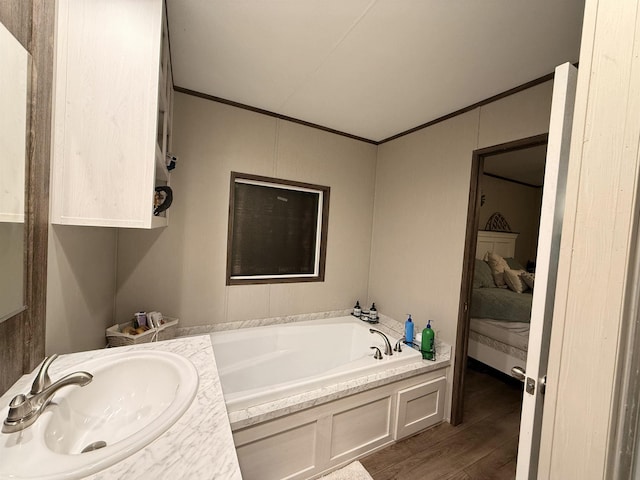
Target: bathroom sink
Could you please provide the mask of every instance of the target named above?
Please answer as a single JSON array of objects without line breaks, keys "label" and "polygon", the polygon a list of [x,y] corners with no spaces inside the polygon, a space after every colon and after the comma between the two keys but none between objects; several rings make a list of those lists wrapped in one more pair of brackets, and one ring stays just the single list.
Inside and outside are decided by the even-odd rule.
[{"label": "bathroom sink", "polygon": [[[59,390],[46,410],[33,425],[20,432],[0,435],[0,478],[23,479],[31,478],[48,479],[66,479],[81,478],[117,463],[152,442],[176,422],[184,413],[192,402],[198,386],[198,374],[194,365],[186,358],[169,352],[151,350],[119,353],[77,364],[73,368],[54,376],[54,381],[67,373],[84,370],[93,375],[93,381],[84,387],[70,386]],[[6,417],[6,409],[1,412]]]}]

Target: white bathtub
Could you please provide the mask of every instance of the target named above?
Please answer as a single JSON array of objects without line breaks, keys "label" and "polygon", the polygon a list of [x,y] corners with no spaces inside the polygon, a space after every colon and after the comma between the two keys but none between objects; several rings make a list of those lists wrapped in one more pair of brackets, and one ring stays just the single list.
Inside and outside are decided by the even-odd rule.
[{"label": "white bathtub", "polygon": [[[393,352],[392,356],[383,355],[383,360],[374,360],[372,346],[378,346],[384,354],[384,341],[380,335],[370,333],[368,328],[378,328],[353,317],[349,316],[335,318],[217,332],[210,334],[228,411],[234,411],[282,398],[401,365],[421,361],[421,353],[405,346],[401,353]],[[389,337],[393,348],[398,338]]]}]

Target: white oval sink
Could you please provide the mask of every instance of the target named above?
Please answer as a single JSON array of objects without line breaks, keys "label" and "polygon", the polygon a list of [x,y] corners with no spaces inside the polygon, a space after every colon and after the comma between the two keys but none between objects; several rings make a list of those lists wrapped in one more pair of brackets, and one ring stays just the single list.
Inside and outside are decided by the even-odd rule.
[{"label": "white oval sink", "polygon": [[93,381],[84,387],[70,386],[59,390],[46,410],[34,424],[21,432],[0,435],[0,478],[25,479],[31,478],[48,479],[67,479],[80,478],[117,463],[150,443],[164,432],[182,416],[193,400],[198,387],[198,374],[196,368],[188,359],[173,353],[152,350],[123,352],[77,364],[72,369],[55,375],[54,381],[72,371],[87,371],[93,375]]}]

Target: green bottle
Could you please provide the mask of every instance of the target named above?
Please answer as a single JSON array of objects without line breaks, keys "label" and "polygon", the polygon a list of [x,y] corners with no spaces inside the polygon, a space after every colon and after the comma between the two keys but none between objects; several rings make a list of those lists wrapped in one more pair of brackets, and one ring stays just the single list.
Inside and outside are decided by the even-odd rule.
[{"label": "green bottle", "polygon": [[423,359],[431,360],[435,360],[435,336],[434,332],[431,327],[430,323],[431,321],[429,320],[427,325],[422,332],[421,343],[421,350]]}]

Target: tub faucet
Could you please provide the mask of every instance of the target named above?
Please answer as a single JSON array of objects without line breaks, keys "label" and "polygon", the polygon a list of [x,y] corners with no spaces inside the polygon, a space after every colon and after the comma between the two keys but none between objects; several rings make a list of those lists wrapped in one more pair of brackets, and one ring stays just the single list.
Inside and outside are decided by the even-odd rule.
[{"label": "tub faucet", "polygon": [[57,358],[57,353],[46,358],[35,378],[28,396],[21,394],[16,395],[9,404],[9,411],[2,428],[2,433],[14,433],[22,430],[32,425],[43,412],[53,396],[60,388],[71,385],[85,386],[92,381],[93,375],[83,371],[71,373],[53,383],[52,384],[48,374],[49,365]]},{"label": "tub faucet", "polygon": [[371,328],[369,329],[370,333],[376,333],[382,336],[384,340],[385,344],[385,350],[384,354],[387,355],[393,355],[393,351],[389,340],[387,336],[382,332],[378,330]]}]

